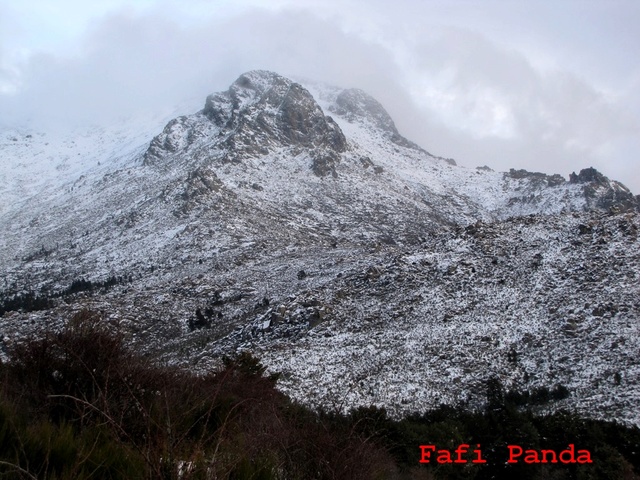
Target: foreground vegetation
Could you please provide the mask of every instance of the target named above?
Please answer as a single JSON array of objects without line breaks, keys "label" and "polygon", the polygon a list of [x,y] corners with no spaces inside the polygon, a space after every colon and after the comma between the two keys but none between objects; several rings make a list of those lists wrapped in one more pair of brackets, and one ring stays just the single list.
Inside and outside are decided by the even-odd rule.
[{"label": "foreground vegetation", "polygon": [[[488,406],[484,412],[471,412],[445,407],[398,421],[390,420],[383,409],[362,408],[345,415],[313,411],[296,404],[275,389],[277,376],[266,376],[264,367],[247,353],[225,361],[222,370],[201,376],[177,369],[157,366],[128,349],[122,335],[105,326],[98,314],[83,310],[70,320],[64,330],[13,346],[8,353],[9,361],[0,366],[0,478],[15,479],[399,479],[640,479],[640,430],[603,422],[581,419],[565,413],[537,417],[528,411],[527,398],[539,403],[541,395],[505,393],[496,380],[487,384]],[[592,464],[505,464],[507,444],[562,450],[569,444],[591,451]],[[486,464],[420,464],[420,444],[434,444],[453,451],[459,444],[481,445]]]}]

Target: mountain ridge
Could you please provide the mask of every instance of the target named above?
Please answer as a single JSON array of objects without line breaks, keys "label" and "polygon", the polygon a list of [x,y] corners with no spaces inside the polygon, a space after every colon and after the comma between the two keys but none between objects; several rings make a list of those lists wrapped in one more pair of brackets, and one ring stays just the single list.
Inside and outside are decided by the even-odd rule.
[{"label": "mountain ridge", "polygon": [[[303,402],[324,405],[383,405],[397,416],[439,402],[478,405],[481,385],[493,374],[509,386],[536,387],[566,385],[572,394],[559,405],[640,424],[632,405],[640,396],[636,386],[640,373],[629,355],[638,347],[638,256],[639,200],[625,187],[589,167],[568,178],[520,170],[501,173],[486,168],[468,169],[430,153],[401,136],[382,104],[360,90],[297,83],[272,72],[254,71],[241,75],[226,91],[208,96],[201,111],[172,119],[155,137],[56,190],[42,192],[2,211],[0,250],[4,297],[31,292],[50,297],[54,306],[40,311],[9,311],[1,318],[6,343],[34,331],[37,325],[56,326],[81,306],[104,312],[110,322],[118,323],[135,346],[164,361],[202,370],[213,367],[222,354],[247,349],[259,352],[271,369],[285,372],[281,387]],[[106,286],[65,293],[87,281]],[[439,361],[421,364],[425,354]],[[109,278],[127,279],[111,285]]]}]

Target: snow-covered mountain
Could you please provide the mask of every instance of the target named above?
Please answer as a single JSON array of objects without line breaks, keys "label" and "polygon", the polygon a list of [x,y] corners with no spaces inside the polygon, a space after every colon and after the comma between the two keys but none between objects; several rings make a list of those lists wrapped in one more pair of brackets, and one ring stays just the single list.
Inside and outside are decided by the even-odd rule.
[{"label": "snow-covered mountain", "polygon": [[24,131],[0,132],[1,159],[0,258],[5,299],[28,292],[50,299],[49,309],[27,312],[9,309],[0,320],[6,344],[42,325],[56,326],[79,308],[95,308],[126,331],[138,347],[167,361],[203,369],[215,364],[220,355],[243,349],[253,349],[273,371],[282,371],[281,387],[302,401],[345,408],[378,403],[399,414],[447,403],[481,404],[487,378],[498,377],[505,385],[522,390],[563,385],[571,395],[559,403],[595,416],[605,416],[640,424],[635,407],[639,399],[639,268],[638,237],[640,202],[627,188],[589,167],[570,177],[514,170],[506,173],[460,167],[452,160],[434,156],[401,135],[383,106],[363,91],[308,83],[304,85],[267,71],[251,71],[239,77],[227,91],[209,95],[202,110],[170,120],[159,134],[152,122],[84,131],[85,136],[55,137]]}]

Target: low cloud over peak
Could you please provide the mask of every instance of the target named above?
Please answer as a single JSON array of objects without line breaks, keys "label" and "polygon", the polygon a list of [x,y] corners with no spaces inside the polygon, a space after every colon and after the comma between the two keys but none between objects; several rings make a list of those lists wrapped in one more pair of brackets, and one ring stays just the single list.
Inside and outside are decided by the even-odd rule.
[{"label": "low cloud over peak", "polygon": [[[511,24],[501,29],[491,18],[525,18],[512,7],[502,9],[495,1],[486,5],[490,11],[474,20],[463,12],[464,2],[456,2],[447,10],[427,2],[402,2],[395,10],[376,2],[369,16],[358,2],[345,3],[342,9],[332,2],[288,8],[285,1],[277,8],[256,7],[256,2],[219,6],[217,11],[201,2],[192,6],[203,13],[199,19],[180,13],[180,4],[148,1],[145,8],[118,8],[87,21],[73,42],[73,48],[25,49],[18,55],[19,45],[0,36],[0,123],[7,125],[30,123],[38,125],[108,121],[140,111],[170,107],[187,98],[204,98],[209,93],[225,89],[241,72],[259,68],[365,90],[381,102],[393,117],[401,133],[435,154],[456,158],[460,164],[471,166],[487,164],[495,169],[524,168],[564,174],[592,165],[640,192],[640,175],[634,159],[640,154],[640,100],[636,89],[615,90],[619,84],[634,85],[634,76],[617,79],[615,85],[603,84],[604,74],[589,76],[592,70],[572,70],[559,63],[583,36],[573,31],[590,25],[567,25],[569,41],[559,46],[557,59],[546,45],[559,34],[545,26],[528,25],[544,42],[530,33],[519,35],[513,43],[500,40],[517,29]],[[23,31],[34,26],[17,18],[16,22]],[[613,46],[619,49],[632,33],[628,32]],[[603,60],[599,73],[615,67]],[[4,9],[6,23],[17,11]],[[635,71],[627,66],[620,75]],[[592,51],[593,59],[606,58]],[[573,66],[585,64],[579,58]],[[547,57],[540,62],[540,51]],[[558,21],[568,18],[563,12]]]}]

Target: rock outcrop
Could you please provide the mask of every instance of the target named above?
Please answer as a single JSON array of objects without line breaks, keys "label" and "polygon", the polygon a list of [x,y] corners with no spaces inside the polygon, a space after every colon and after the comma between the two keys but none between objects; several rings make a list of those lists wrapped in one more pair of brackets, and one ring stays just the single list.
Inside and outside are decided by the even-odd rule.
[{"label": "rock outcrop", "polygon": [[252,71],[240,76],[227,91],[210,95],[207,99],[203,110],[192,117],[180,117],[170,122],[161,134],[154,138],[144,157],[145,165],[151,165],[166,157],[179,155],[185,151],[206,145],[224,150],[224,160],[228,162],[241,162],[244,157],[264,155],[281,147],[291,147],[308,152],[313,161],[312,170],[316,175],[323,176],[328,174],[337,175],[335,168],[347,146],[345,136],[332,118],[325,115],[310,93],[299,84],[277,74],[265,71]]}]

